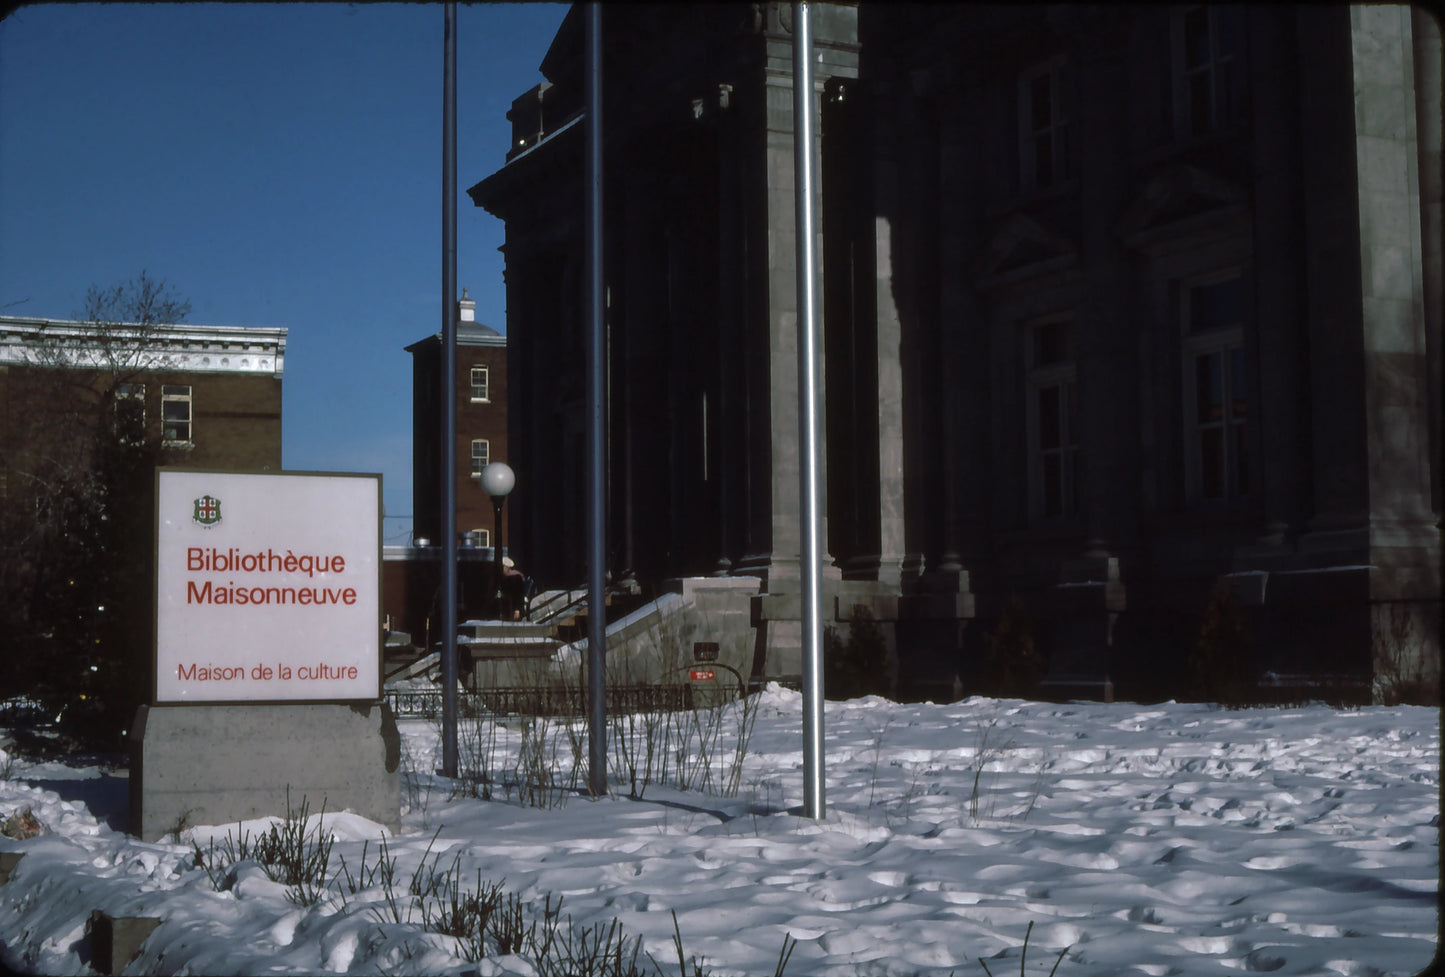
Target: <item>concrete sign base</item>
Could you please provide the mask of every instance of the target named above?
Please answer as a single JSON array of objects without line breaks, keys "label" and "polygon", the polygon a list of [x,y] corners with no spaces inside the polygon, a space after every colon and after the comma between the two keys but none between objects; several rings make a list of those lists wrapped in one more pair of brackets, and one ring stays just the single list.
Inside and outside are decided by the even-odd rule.
[{"label": "concrete sign base", "polygon": [[349,810],[397,831],[400,819],[400,739],[394,718],[383,702],[361,704],[141,706],[131,731],[130,832],[147,841],[158,841],[175,831],[178,825],[219,825],[271,815],[285,817],[288,787],[292,810],[299,810],[304,797],[310,813]]}]

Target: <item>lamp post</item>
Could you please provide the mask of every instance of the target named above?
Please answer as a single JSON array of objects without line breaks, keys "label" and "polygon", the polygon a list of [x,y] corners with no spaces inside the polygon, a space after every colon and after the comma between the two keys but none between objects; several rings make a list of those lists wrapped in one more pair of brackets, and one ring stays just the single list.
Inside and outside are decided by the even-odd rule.
[{"label": "lamp post", "polygon": [[802,667],[804,743],[804,816],[821,821],[825,811],[822,645],[820,568],[823,552],[820,458],[819,377],[817,345],[815,222],[813,192],[813,49],[809,3],[793,2],[793,64],[796,258],[799,406],[801,557],[803,662]]},{"label": "lamp post", "polygon": [[505,499],[515,486],[515,472],[504,462],[493,462],[483,467],[480,476],[481,487],[491,497],[494,511],[494,600],[497,604],[499,620],[501,618],[503,565],[502,546],[503,541],[502,514]]}]

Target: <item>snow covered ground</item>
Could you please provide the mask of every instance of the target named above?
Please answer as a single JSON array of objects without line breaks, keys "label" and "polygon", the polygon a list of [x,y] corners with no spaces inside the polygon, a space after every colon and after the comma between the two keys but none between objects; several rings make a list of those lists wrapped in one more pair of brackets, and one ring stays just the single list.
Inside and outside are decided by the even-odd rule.
[{"label": "snow covered ground", "polygon": [[[434,775],[438,731],[423,720],[402,721],[408,772],[402,834],[387,840],[401,886],[426,858],[468,885],[496,883],[539,911],[548,895],[579,928],[619,920],[627,937],[642,937],[644,972],[678,973],[673,914],[688,957],[714,976],[774,974],[786,934],[798,941],[784,972],[791,975],[1017,974],[1027,932],[1026,973],[1064,977],[1235,973],[1378,975],[1419,973],[1437,953],[1439,712],[1420,707],[1222,709],[1194,704],[1057,704],[975,698],[949,705],[900,705],[873,698],[826,705],[826,820],[802,819],[801,698],[774,687],[763,694],[735,798],[654,785],[635,801],[622,783],[603,801],[564,793],[548,808],[453,797],[450,783]],[[97,770],[31,764],[17,757],[0,790],[0,818],[29,805],[49,831],[29,840],[0,839],[0,851],[25,853],[0,893],[0,962],[28,973],[83,974],[91,958],[85,923],[92,910],[162,919],[126,973],[536,974],[540,971],[520,954],[464,960],[457,940],[424,930],[419,914],[388,917],[383,887],[356,879],[365,849],[374,859],[382,827],[349,814],[325,816],[334,843],[330,893],[312,906],[298,906],[252,862],[219,874],[196,866],[191,844],[144,844],[116,831],[125,781]],[[237,828],[224,825],[189,832],[204,848]],[[498,732],[497,751],[519,748],[511,726]]]}]

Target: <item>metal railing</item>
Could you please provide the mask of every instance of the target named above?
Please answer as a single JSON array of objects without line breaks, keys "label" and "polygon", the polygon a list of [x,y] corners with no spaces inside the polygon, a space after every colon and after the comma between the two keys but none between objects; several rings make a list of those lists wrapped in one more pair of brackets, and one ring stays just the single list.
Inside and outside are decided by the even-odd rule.
[{"label": "metal railing", "polygon": [[544,592],[529,602],[527,610],[527,619],[536,623],[549,623],[566,616],[584,613],[587,607],[589,595],[585,590],[557,590]]},{"label": "metal railing", "polygon": [[[458,713],[463,716],[494,715],[581,716],[586,714],[585,690],[568,688],[499,687],[458,692]],[[608,686],[604,691],[607,713],[659,712],[688,710],[694,708],[694,691],[690,684]],[[438,718],[442,710],[442,691],[386,690],[384,696],[394,715],[400,718]]]}]

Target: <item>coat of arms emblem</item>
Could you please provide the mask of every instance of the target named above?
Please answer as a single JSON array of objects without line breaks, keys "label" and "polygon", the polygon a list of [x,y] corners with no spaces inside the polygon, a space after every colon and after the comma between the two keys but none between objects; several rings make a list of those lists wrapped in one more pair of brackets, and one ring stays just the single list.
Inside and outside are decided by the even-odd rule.
[{"label": "coat of arms emblem", "polygon": [[194,521],[204,527],[211,527],[221,522],[221,500],[208,494],[194,500],[193,517]]}]

